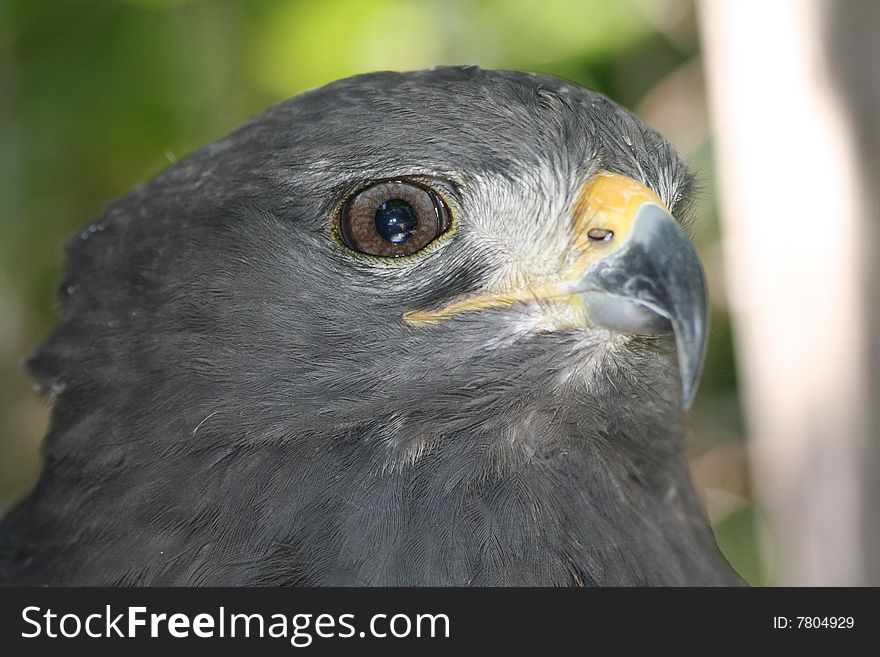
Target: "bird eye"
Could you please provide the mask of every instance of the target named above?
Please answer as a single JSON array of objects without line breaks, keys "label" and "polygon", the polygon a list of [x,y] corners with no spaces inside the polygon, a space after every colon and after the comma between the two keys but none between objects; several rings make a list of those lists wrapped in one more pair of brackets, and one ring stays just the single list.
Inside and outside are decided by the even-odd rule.
[{"label": "bird eye", "polygon": [[388,181],[375,184],[355,194],[343,204],[339,220],[339,236],[345,245],[354,250],[370,255],[386,257],[398,257],[412,255],[426,246],[450,227],[450,213],[439,195],[429,189],[410,182],[400,181]]}]

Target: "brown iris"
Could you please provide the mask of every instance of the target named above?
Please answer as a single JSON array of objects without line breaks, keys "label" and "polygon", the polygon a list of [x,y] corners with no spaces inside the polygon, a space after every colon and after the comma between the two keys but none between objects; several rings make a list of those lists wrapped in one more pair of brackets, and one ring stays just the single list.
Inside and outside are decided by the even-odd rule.
[{"label": "brown iris", "polygon": [[339,222],[339,237],[351,249],[370,255],[385,257],[399,257],[412,255],[426,246],[450,227],[449,211],[439,196],[433,190],[407,181],[396,180],[377,183],[356,193],[342,205]]}]

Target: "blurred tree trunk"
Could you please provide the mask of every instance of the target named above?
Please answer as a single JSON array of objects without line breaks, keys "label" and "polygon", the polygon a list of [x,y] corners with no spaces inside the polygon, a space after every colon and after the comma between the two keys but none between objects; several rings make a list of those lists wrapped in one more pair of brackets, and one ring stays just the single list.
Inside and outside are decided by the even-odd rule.
[{"label": "blurred tree trunk", "polygon": [[775,577],[779,584],[842,585],[880,582],[877,564],[878,524],[872,501],[878,498],[878,449],[873,434],[880,418],[876,394],[880,387],[880,351],[873,336],[878,324],[877,251],[871,204],[877,202],[878,179],[877,54],[877,3],[870,1],[775,0],[759,3],[724,0],[701,0],[701,28],[715,132],[728,276],[756,489],[771,526]]},{"label": "blurred tree trunk", "polygon": [[869,406],[869,439],[858,475],[863,503],[862,509],[861,543],[863,547],[865,582],[880,586],[880,500],[880,339],[880,207],[880,37],[880,3],[875,0],[833,2],[828,45],[832,56],[832,69],[848,111],[856,144],[859,170],[858,180],[863,197],[862,260],[865,265],[863,276],[863,296],[868,322]]}]

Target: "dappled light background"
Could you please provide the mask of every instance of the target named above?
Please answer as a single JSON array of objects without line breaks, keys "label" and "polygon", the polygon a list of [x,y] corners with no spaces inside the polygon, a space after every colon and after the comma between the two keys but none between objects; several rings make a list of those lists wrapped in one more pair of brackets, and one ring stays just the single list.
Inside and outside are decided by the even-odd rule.
[{"label": "dappled light background", "polygon": [[32,486],[38,471],[38,447],[47,427],[49,409],[19,368],[20,361],[54,325],[54,289],[59,282],[63,241],[99,213],[103,205],[206,142],[220,137],[251,114],[300,91],[356,73],[384,69],[408,70],[442,64],[477,64],[483,67],[524,69],[560,76],[604,93],[630,109],[673,142],[701,179],[695,237],[707,271],[712,311],[708,357],[700,391],[689,419],[688,451],[694,475],[723,551],[746,580],[757,585],[774,582],[760,507],[753,502],[740,413],[717,214],[712,149],[695,9],[688,0],[477,0],[206,1],[140,0],[0,0],[0,386],[0,513]]}]

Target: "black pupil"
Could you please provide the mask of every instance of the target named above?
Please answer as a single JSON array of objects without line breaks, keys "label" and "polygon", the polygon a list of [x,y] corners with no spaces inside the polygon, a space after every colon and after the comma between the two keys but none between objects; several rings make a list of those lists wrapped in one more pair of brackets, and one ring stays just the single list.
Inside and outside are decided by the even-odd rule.
[{"label": "black pupil", "polygon": [[375,213],[375,223],[377,231],[382,238],[389,242],[397,244],[405,242],[410,238],[418,223],[416,212],[410,204],[400,199],[391,199],[381,204]]}]

